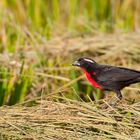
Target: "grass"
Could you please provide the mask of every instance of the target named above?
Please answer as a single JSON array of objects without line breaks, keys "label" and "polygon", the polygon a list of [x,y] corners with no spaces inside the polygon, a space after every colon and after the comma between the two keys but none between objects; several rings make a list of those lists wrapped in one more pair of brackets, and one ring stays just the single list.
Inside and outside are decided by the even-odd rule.
[{"label": "grass", "polygon": [[[18,24],[21,26],[25,26],[33,32],[38,32],[45,36],[49,39],[54,36],[58,35],[62,35],[66,32],[72,32],[75,36],[75,33],[79,34],[84,33],[90,34],[88,33],[107,32],[120,32],[122,31],[127,32],[139,29],[140,24],[139,23],[139,7],[140,1],[134,1],[130,0],[122,1],[104,0],[104,2],[101,0],[66,0],[64,3],[60,0],[51,0],[53,1],[45,0],[28,0],[22,1],[10,0],[3,0],[0,2],[1,12],[1,19],[5,22],[13,22],[13,24]],[[12,37],[15,41],[17,33]]]},{"label": "grass", "polygon": [[[100,0],[86,0],[82,1],[76,0],[66,0],[63,7],[62,0],[51,0],[53,1],[45,0],[28,0],[22,1],[10,0],[4,0],[0,2],[0,24],[1,28],[0,35],[0,42],[1,62],[0,75],[1,79],[0,84],[0,89],[1,93],[0,97],[0,105],[9,104],[7,105],[12,105],[16,103],[22,102],[29,97],[28,94],[32,96],[40,96],[42,87],[42,84],[45,85],[45,93],[49,93],[56,89],[70,80],[75,79],[78,75],[77,71],[72,70],[71,64],[77,57],[85,55],[93,57],[98,61],[103,63],[107,61],[108,63],[112,64],[114,63],[125,66],[130,66],[139,62],[139,46],[133,42],[137,40],[137,35],[134,35],[134,41],[132,35],[130,40],[126,38],[124,43],[121,38],[119,39],[121,47],[118,48],[119,44],[117,39],[115,40],[116,46],[111,47],[112,39],[108,39],[103,37],[99,38],[99,34],[102,33],[123,32],[134,31],[139,28],[139,2],[133,2],[129,0],[121,2],[121,1],[104,0],[104,3]],[[90,95],[92,91],[91,86],[84,84],[80,81],[73,84],[72,86],[78,94],[88,93]],[[68,97],[70,98],[77,99],[77,96],[72,95],[70,89]],[[116,52],[116,58],[112,52],[112,50]],[[93,34],[98,36],[92,39]],[[110,57],[111,57],[113,61],[109,61]],[[83,84],[85,88],[81,90]],[[129,46],[129,44],[133,45],[134,47]],[[112,36],[108,36],[108,38],[112,38]],[[105,42],[101,40],[105,38]],[[93,41],[97,39],[97,42]],[[64,56],[61,56],[62,52]],[[117,56],[117,55],[121,55],[121,57]],[[87,97],[83,97],[87,100]]]},{"label": "grass", "polygon": [[[117,139],[128,140],[140,138],[139,131],[140,115],[139,104],[140,100],[139,87],[139,83],[126,88],[122,91],[123,95],[123,100],[118,102],[115,106],[110,106],[110,100],[115,93],[110,92],[101,92],[93,88],[86,80],[82,72],[77,68],[71,66],[74,60],[82,56],[87,56],[92,58],[96,61],[103,64],[108,64],[127,67],[140,70],[140,44],[139,40],[140,36],[139,29],[140,25],[139,20],[139,8],[140,2],[129,0],[122,1],[104,0],[65,0],[65,2],[58,0],[26,0],[22,1],[10,0],[1,0],[0,3],[0,64],[0,104],[1,108],[0,119],[0,139],[89,139]],[[106,104],[107,108],[104,107]]]},{"label": "grass", "polygon": [[[1,99],[0,104],[2,105],[6,104],[11,105],[33,98],[40,97],[42,89],[45,95],[55,91],[58,93],[60,87],[64,87],[65,90],[65,85],[69,84],[68,88],[66,85],[67,94],[65,96],[72,99],[80,100],[80,96],[84,101],[89,101],[88,96],[92,98],[93,92],[99,92],[92,88],[89,84],[87,84],[85,79],[74,82],[71,85],[71,81],[75,79],[82,74],[79,70],[72,67],[71,65],[74,60],[81,56],[88,56],[94,58],[98,62],[127,67],[139,70],[139,62],[140,58],[139,45],[139,33],[129,33],[131,34],[102,35],[94,37],[90,36],[72,38],[62,37],[53,39],[48,42],[43,42],[38,45],[41,46],[37,48],[38,44],[32,44],[28,46],[28,50],[26,47],[21,49],[20,52],[21,54],[15,53],[10,56],[10,53],[1,54],[1,62],[2,60],[1,69],[1,79],[0,83],[1,89]],[[136,97],[139,97],[137,93],[133,93],[133,88],[126,96],[131,99],[132,98],[140,99]],[[139,88],[139,84],[131,86],[135,88]],[[36,40],[33,35],[31,41]],[[125,96],[126,92],[127,91],[123,91]],[[20,57],[22,53],[23,58]],[[61,55],[63,52],[63,56]],[[64,46],[67,45],[67,47]]]},{"label": "grass", "polygon": [[[45,100],[36,100],[38,105],[31,107],[20,106],[6,107],[1,107],[0,123],[0,127],[2,131],[0,133],[1,139],[33,139],[31,140],[40,139],[44,140],[49,139],[74,139],[72,140],[81,139],[85,140],[88,139],[114,139],[125,140],[140,139],[140,130],[139,126],[140,118],[140,103],[130,104],[126,101],[119,102],[114,106],[109,106],[108,101],[102,100],[100,104],[93,102],[88,103],[75,101],[74,100],[70,100],[64,97],[54,96],[50,100],[51,101]],[[61,98],[64,102],[55,102],[51,100],[57,98],[55,99]],[[104,109],[104,105],[107,105],[108,107]]]}]

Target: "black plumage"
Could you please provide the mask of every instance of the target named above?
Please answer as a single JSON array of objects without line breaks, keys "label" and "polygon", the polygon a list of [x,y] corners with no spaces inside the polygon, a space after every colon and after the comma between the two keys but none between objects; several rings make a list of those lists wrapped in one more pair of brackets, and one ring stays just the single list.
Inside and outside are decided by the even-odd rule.
[{"label": "black plumage", "polygon": [[92,85],[103,90],[105,90],[114,91],[119,99],[123,99],[122,98],[121,90],[125,87],[135,83],[140,82],[140,72],[138,71],[126,68],[113,66],[106,65],[102,65],[97,63],[93,60],[89,58],[80,58],[76,61],[75,61],[73,65],[81,67],[85,72],[89,81],[93,84]]}]

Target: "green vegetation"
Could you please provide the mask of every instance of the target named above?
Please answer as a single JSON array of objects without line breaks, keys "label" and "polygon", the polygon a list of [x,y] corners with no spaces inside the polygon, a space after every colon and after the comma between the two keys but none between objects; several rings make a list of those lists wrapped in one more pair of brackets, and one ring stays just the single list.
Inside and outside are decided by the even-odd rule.
[{"label": "green vegetation", "polygon": [[[86,35],[94,35],[103,32],[118,32],[136,30],[139,26],[139,9],[138,1],[126,0],[127,1],[97,0],[68,0],[64,1],[60,0],[26,0],[22,1],[14,0],[2,0],[0,3],[1,12],[0,13],[0,49],[2,62],[0,70],[0,75],[1,79],[0,84],[0,105],[7,104],[12,105],[18,102],[23,102],[25,98],[29,99],[33,96],[40,96],[42,89],[41,84],[45,85],[44,93],[47,94],[55,90],[66,82],[77,77],[77,72],[71,70],[72,58],[76,58],[75,52],[70,52],[66,42],[71,38]],[[73,90],[68,90],[67,98],[79,99],[79,94],[84,92],[90,95],[93,89],[88,85],[85,86],[84,91],[81,91],[81,82],[72,83]],[[51,45],[51,42],[55,44],[55,38],[60,37],[60,41],[57,42],[57,46],[56,48]],[[61,51],[56,50],[62,50],[63,46],[68,55],[63,57],[61,55]],[[78,47],[77,43],[74,39],[73,45]],[[88,100],[86,96],[82,100]],[[76,95],[70,94],[75,91]],[[84,55],[86,53],[79,53],[80,55]],[[62,38],[66,39],[64,42]],[[48,40],[54,40],[50,42]]]},{"label": "green vegetation", "polygon": [[126,88],[122,92],[124,97],[122,101],[117,102],[114,106],[110,106],[110,100],[113,102],[114,93],[102,92],[93,88],[85,79],[83,73],[77,68],[73,68],[71,65],[74,60],[81,56],[88,56],[100,63],[129,67],[135,69],[140,70],[140,33],[138,32],[140,28],[140,1],[136,0],[79,0],[1,0],[0,3],[0,88],[0,139],[29,139],[33,140],[60,139],[102,139],[118,139],[123,140],[140,139],[140,131],[139,127],[140,119],[140,93],[139,95],[140,84],[136,84]]},{"label": "green vegetation", "polygon": [[[53,37],[55,35],[61,35],[65,32],[80,33],[96,33],[99,31],[103,32],[126,31],[126,32],[138,29],[140,25],[139,21],[140,19],[139,15],[140,9],[139,5],[140,5],[139,1],[126,0],[126,1],[119,0],[115,1],[111,0],[67,0],[64,1],[60,0],[26,0],[22,1],[12,0],[2,0],[0,3],[1,11],[0,16],[1,14],[1,23],[7,23],[7,26],[17,24],[21,27],[26,27],[33,33],[37,32],[49,38]],[[17,36],[21,33],[13,30],[9,27],[9,36],[13,42],[17,39]]]},{"label": "green vegetation", "polygon": [[[92,35],[90,36],[103,32],[127,32],[139,28],[139,1],[134,1],[128,0],[124,1],[118,0],[119,1],[107,0],[68,0],[64,1],[60,0],[26,0],[22,1],[14,0],[2,0],[0,3],[0,28],[1,26],[0,35],[0,42],[1,62],[0,75],[1,79],[0,84],[0,105],[7,104],[12,105],[18,102],[23,102],[25,98],[29,99],[32,97],[40,96],[42,92],[42,84],[44,84],[43,94],[48,94],[51,92],[56,90],[64,84],[69,81],[76,78],[78,73],[71,69],[71,64],[74,59],[72,59],[84,54],[86,52],[80,53],[80,44],[76,44],[75,39],[74,40],[69,39],[77,36],[77,40],[81,36]],[[90,85],[84,84],[84,88],[82,89],[84,83],[78,82],[71,84],[72,90],[67,89],[68,94],[66,94],[67,97],[80,100],[79,96],[80,92],[84,96],[86,92],[91,97],[92,89]],[[73,42],[72,46],[70,42],[71,50],[75,47],[79,47],[78,55],[70,50],[67,44],[69,40]],[[63,48],[67,53],[67,55],[61,56]],[[88,56],[95,57],[95,53],[87,53]],[[84,97],[83,100],[89,100],[88,97]],[[100,98],[100,93],[96,95]],[[84,47],[81,44],[81,50]],[[57,39],[59,36],[59,42]],[[56,47],[53,47],[55,43]],[[127,60],[131,62],[131,59]],[[98,48],[100,52],[100,48]]]}]

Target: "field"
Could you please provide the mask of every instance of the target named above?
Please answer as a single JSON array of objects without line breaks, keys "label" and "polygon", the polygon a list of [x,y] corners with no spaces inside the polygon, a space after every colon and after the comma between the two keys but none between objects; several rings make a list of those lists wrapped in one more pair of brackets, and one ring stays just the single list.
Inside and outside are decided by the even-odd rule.
[{"label": "field", "polygon": [[126,67],[140,70],[140,34],[139,30],[140,22],[139,16],[140,2],[131,0],[121,1],[106,0],[103,2],[95,0],[70,0],[66,0],[65,6],[62,6],[63,1],[59,0],[37,0],[27,0],[23,1],[9,0],[2,0],[0,3],[1,12],[0,10],[0,63],[1,61],[0,73],[0,139],[8,140],[29,139],[41,140],[60,139],[64,140],[79,139],[87,140],[94,139],[101,140],[107,139],[136,140],[140,139],[140,83],[131,86],[126,88],[122,91],[123,95],[123,101],[118,101],[113,92],[102,92],[92,87],[87,81],[82,71],[78,68],[73,67],[72,64],[76,59],[82,56],[90,57],[99,63]]},{"label": "field", "polygon": [[63,102],[58,102],[42,100],[38,102],[39,105],[32,107],[14,106],[16,107],[5,107],[1,108],[0,124],[1,132],[1,139],[38,139],[44,140],[51,139],[59,139],[65,140],[70,139],[74,140],[81,139],[87,140],[91,139],[95,139],[99,140],[104,139],[113,139],[132,140],[136,139],[136,140],[140,138],[140,125],[139,127],[140,119],[140,103],[135,103],[130,105],[128,102],[120,102],[114,107],[110,106],[105,100],[104,104],[108,105],[108,108],[103,108],[103,106],[93,102],[88,103],[65,99],[63,97]]}]

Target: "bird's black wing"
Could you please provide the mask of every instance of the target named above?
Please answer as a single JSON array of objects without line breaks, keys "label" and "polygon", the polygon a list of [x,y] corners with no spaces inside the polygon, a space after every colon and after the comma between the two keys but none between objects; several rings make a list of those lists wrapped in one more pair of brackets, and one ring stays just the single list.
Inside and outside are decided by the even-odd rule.
[{"label": "bird's black wing", "polygon": [[128,81],[133,80],[139,78],[140,80],[140,72],[138,71],[125,68],[110,66],[105,66],[107,65],[103,66],[102,64],[102,68],[103,67],[98,74],[98,80],[103,82],[107,81],[118,82]]}]

